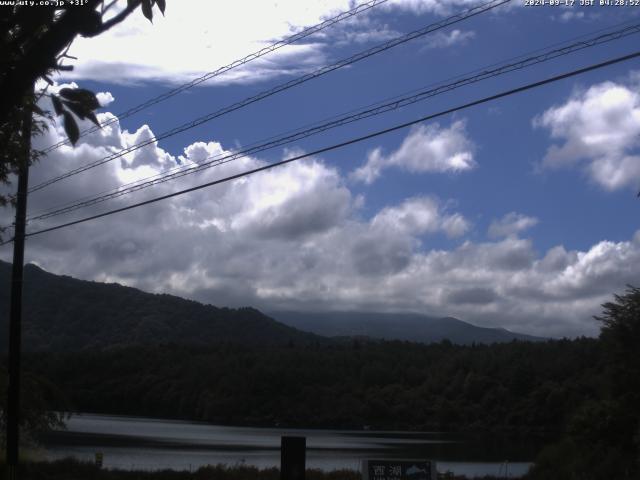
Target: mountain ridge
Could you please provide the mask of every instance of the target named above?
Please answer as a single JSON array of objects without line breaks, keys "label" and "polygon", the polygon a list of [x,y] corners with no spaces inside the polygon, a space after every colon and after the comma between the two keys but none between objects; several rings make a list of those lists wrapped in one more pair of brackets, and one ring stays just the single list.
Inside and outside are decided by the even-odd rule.
[{"label": "mountain ridge", "polygon": [[[199,346],[228,342],[250,346],[331,343],[335,341],[325,337],[352,337],[369,340],[400,340],[427,343],[439,342],[446,339],[459,344],[504,342],[514,340],[536,341],[545,339],[518,334],[502,329],[488,329],[476,326],[452,317],[437,318],[414,314],[276,312],[275,317],[251,307],[235,309],[210,305],[168,294],[151,293],[118,284],[81,280],[69,276],[50,273],[33,264],[26,264],[25,269],[25,286],[23,296],[23,344],[26,351],[70,351],[113,348],[137,345],[155,345],[171,343]],[[11,265],[0,260],[0,312],[5,314],[0,316],[0,351],[5,351],[7,346],[10,281]]]},{"label": "mountain ridge", "polygon": [[[283,345],[291,342],[305,344],[328,341],[311,333],[302,332],[275,321],[254,308],[247,307],[238,309],[220,308],[167,294],[155,294],[118,284],[87,281],[50,273],[33,264],[25,265],[23,301],[23,344],[26,351],[60,351],[109,348],[136,345],[153,345],[167,343],[178,343],[203,346],[224,342],[252,345]],[[0,318],[0,350],[6,350],[8,330],[10,263],[0,261],[0,312],[4,313]]]},{"label": "mountain ridge", "polygon": [[546,341],[546,338],[512,332],[503,328],[490,328],[477,326],[454,317],[437,317],[412,313],[340,312],[325,312],[319,313],[274,311],[267,314],[281,322],[298,329],[329,337],[368,337],[374,339],[411,341],[423,343],[433,343],[447,340],[459,344],[508,342],[513,340],[528,341]]}]

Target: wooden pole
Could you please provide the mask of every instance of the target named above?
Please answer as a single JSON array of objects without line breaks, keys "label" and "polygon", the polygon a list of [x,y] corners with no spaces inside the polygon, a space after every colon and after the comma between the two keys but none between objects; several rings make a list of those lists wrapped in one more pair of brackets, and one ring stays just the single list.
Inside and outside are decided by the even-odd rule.
[{"label": "wooden pole", "polygon": [[16,480],[18,476],[17,472],[19,460],[20,387],[21,333],[23,277],[25,236],[29,164],[31,149],[32,113],[28,104],[25,108],[22,129],[22,136],[24,143],[23,157],[19,160],[18,187],[16,201],[16,208],[14,242],[11,287],[9,337],[9,379],[7,397],[6,439],[8,476],[10,480]]},{"label": "wooden pole", "polygon": [[305,480],[306,437],[282,436],[281,439],[281,463],[280,480]]}]

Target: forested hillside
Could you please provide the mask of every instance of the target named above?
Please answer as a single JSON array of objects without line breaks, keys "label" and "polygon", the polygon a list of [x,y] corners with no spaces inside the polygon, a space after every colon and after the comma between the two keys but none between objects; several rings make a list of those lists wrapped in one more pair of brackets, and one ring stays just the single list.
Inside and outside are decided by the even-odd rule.
[{"label": "forested hillside", "polygon": [[[65,276],[53,275],[31,264],[25,267],[25,282],[23,302],[23,348],[28,351],[50,351],[93,350],[108,347],[162,344],[172,342],[194,345],[210,345],[222,342],[232,342],[256,345],[280,345],[292,342],[300,343],[319,342],[322,338],[284,325],[251,308],[233,309],[215,307],[169,295],[158,295],[119,285],[84,281]],[[10,264],[0,261],[0,325],[0,351],[6,351],[7,346]]]},{"label": "forested hillside", "polygon": [[[319,343],[330,343],[325,337],[368,337],[372,339],[403,340],[427,343],[438,342],[444,339],[461,344],[504,342],[514,340],[538,341],[542,338],[518,334],[502,329],[478,327],[454,318],[439,318],[412,314],[279,312],[270,317],[253,308],[230,309],[206,305],[174,296],[153,294],[115,284],[85,281],[49,273],[29,263],[25,268],[24,315],[23,322],[24,348],[29,351],[63,351],[141,345],[161,345],[169,342],[188,345],[205,346],[221,342],[242,343],[252,345],[271,345]],[[0,312],[8,312],[10,288],[10,265],[0,261]],[[0,351],[6,351],[7,315],[0,315]]]}]

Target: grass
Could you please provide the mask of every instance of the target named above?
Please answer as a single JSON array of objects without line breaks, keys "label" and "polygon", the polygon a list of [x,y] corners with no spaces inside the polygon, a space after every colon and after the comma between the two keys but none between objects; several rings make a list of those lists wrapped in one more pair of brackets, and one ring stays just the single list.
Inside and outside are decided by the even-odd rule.
[{"label": "grass", "polygon": [[[90,462],[82,462],[71,458],[53,461],[32,461],[21,463],[17,477],[21,480],[280,480],[280,472],[278,468],[260,469],[249,466],[231,466],[219,465],[202,467],[193,472],[169,470],[147,471],[103,469]],[[360,472],[351,470],[337,470],[329,472],[318,470],[307,470],[305,480],[362,480]],[[448,480],[467,480],[466,477],[444,475],[438,477]],[[6,479],[6,466],[3,462],[0,466],[0,476]],[[487,477],[482,480],[498,480],[498,477]]]}]

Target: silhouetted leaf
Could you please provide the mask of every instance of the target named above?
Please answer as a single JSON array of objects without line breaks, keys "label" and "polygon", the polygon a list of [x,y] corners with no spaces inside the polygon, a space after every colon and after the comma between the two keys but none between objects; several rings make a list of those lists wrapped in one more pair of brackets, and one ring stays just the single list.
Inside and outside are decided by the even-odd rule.
[{"label": "silhouetted leaf", "polygon": [[88,10],[79,18],[77,26],[78,32],[82,35],[86,37],[92,37],[101,32],[102,22],[102,15],[98,11],[94,10]]},{"label": "silhouetted leaf", "polygon": [[156,3],[162,14],[164,15],[166,6],[166,4],[165,0],[156,0]]},{"label": "silhouetted leaf", "polygon": [[69,139],[74,146],[79,138],[79,130],[76,122],[72,115],[68,111],[64,111],[63,116],[64,114],[64,125],[65,131]]},{"label": "silhouetted leaf", "polygon": [[152,9],[151,0],[142,0],[142,5],[141,3],[143,15],[149,20],[152,21],[153,13],[152,14]]},{"label": "silhouetted leaf", "polygon": [[87,109],[81,104],[76,102],[64,101],[64,105],[66,106],[81,119],[85,119],[87,117],[87,113],[91,112],[92,111]]},{"label": "silhouetted leaf", "polygon": [[88,90],[84,89],[76,89],[64,88],[59,91],[60,95],[65,98],[74,102],[78,102],[88,109],[93,110],[100,107],[100,104],[96,97],[94,93]]},{"label": "silhouetted leaf", "polygon": [[64,110],[62,103],[58,97],[54,95],[53,94],[51,98],[56,115],[62,115],[62,114]]},{"label": "silhouetted leaf", "polygon": [[94,112],[90,111],[88,113],[87,111],[86,118],[87,118],[98,127],[101,127],[100,123],[97,118]]}]

